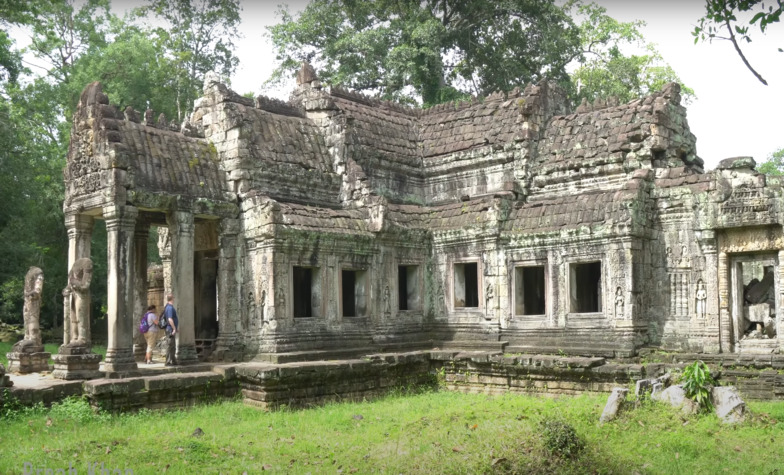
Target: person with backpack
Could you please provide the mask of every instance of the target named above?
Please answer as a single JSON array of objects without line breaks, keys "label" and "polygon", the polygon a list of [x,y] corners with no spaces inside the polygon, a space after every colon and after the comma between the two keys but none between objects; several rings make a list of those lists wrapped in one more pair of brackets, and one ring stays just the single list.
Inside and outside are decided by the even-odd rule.
[{"label": "person with backpack", "polygon": [[158,338],[159,320],[155,313],[156,305],[150,305],[142,318],[140,325],[140,332],[144,335],[147,345],[145,361],[146,364],[152,364],[152,355],[153,349]]},{"label": "person with backpack", "polygon": [[165,325],[165,329],[168,341],[167,342],[167,350],[165,366],[173,366],[177,364],[176,359],[176,345],[175,336],[178,330],[178,320],[177,313],[173,305],[175,298],[173,294],[167,294],[167,302],[161,317],[161,325]]}]

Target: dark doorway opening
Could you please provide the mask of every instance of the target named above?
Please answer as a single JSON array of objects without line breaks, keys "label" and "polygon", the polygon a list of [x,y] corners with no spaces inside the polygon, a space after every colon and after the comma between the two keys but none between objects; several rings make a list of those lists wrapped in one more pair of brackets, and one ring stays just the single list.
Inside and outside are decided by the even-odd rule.
[{"label": "dark doorway opening", "polygon": [[343,311],[342,315],[345,317],[352,317],[356,316],[355,293],[356,278],[355,271],[346,270],[342,270],[341,280],[342,284],[342,305]]},{"label": "dark doorway opening", "polygon": [[305,267],[295,267],[293,269],[293,314],[294,318],[308,318],[313,316],[312,299],[313,277],[313,269]]},{"label": "dark doorway opening", "polygon": [[478,267],[477,263],[463,263],[454,265],[454,304],[455,308],[460,308],[464,307],[477,308],[479,305],[478,278]]},{"label": "dark doorway opening", "polygon": [[545,298],[545,266],[533,266],[529,267],[515,267],[515,315],[544,315],[546,312],[545,307],[546,303]]},{"label": "dark doorway opening", "polygon": [[399,310],[420,310],[420,306],[418,276],[418,266],[412,265],[406,266],[398,266],[398,300]]},{"label": "dark doorway opening", "polygon": [[571,312],[576,313],[596,313],[602,311],[601,278],[601,262],[571,264],[570,269],[570,290]]}]

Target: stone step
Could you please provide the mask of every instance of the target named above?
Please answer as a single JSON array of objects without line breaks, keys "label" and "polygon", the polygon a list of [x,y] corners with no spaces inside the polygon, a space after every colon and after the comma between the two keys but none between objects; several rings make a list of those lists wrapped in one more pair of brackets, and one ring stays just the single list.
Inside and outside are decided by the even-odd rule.
[{"label": "stone step", "polygon": [[255,362],[278,363],[285,363],[307,361],[350,359],[378,352],[378,348],[374,347],[364,347],[366,348],[342,349],[320,350],[303,351],[282,353],[260,353],[251,361]]},{"label": "stone step", "polygon": [[509,343],[508,341],[497,341],[475,340],[459,340],[455,341],[434,342],[432,347],[444,350],[471,351],[504,352]]}]

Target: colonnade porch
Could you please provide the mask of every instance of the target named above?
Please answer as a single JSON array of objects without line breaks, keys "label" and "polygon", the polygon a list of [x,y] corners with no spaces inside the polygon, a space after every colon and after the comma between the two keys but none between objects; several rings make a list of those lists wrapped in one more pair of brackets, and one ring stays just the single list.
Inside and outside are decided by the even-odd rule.
[{"label": "colonnade porch", "polygon": [[[79,258],[101,259],[105,257],[92,255],[92,237],[96,220],[105,220],[107,237],[107,333],[106,337],[107,347],[105,360],[101,363],[101,370],[108,376],[122,377],[137,374],[138,368],[134,354],[134,337],[139,320],[147,308],[147,289],[148,241],[151,226],[158,226],[163,242],[159,246],[165,276],[165,294],[173,293],[180,326],[176,335],[176,354],[178,365],[197,364],[194,274],[195,232],[196,222],[217,222],[221,242],[235,242],[239,226],[234,218],[219,219],[213,216],[196,215],[192,211],[180,209],[168,212],[143,209],[128,205],[113,205],[66,215],[66,225],[69,242],[68,264],[69,270]],[[231,295],[238,292],[236,282],[229,273],[236,269],[234,253],[221,251],[218,255],[217,293],[227,297],[218,299],[220,308],[216,309],[218,315],[228,315],[219,320],[218,350],[229,348],[234,342],[230,330],[223,334],[231,325],[229,314]],[[91,348],[92,342],[88,317],[87,346]],[[162,312],[164,302],[160,302],[157,312]]]}]

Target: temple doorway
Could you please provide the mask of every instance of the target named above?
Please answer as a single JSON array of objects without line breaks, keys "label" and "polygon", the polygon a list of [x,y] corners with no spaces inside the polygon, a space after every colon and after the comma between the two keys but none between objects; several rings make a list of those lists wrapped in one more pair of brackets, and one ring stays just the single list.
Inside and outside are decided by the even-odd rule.
[{"label": "temple doorway", "polygon": [[778,347],[777,325],[780,312],[778,298],[780,287],[778,267],[778,259],[776,254],[757,254],[745,256],[737,256],[732,259],[731,268],[731,276],[733,341],[736,352],[767,353]]}]

